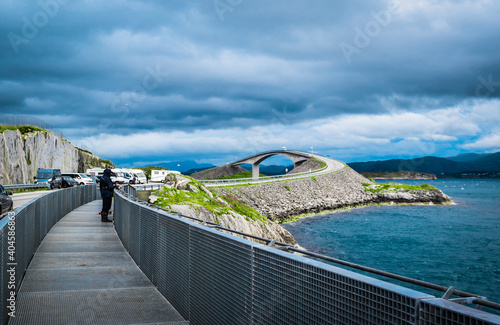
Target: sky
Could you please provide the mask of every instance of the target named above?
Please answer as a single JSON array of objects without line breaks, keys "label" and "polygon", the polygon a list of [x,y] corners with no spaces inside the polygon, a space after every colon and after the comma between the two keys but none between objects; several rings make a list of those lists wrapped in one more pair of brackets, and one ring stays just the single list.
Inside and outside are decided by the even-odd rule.
[{"label": "sky", "polygon": [[495,152],[500,150],[500,1],[489,0],[461,1],[402,0],[398,1],[200,0],[187,1],[91,0],[0,0],[0,114],[25,115],[41,119],[60,132],[74,144],[123,166],[140,166],[168,161],[191,160],[219,165],[261,152],[284,147],[326,155],[347,162],[428,156],[445,157],[467,152]]}]

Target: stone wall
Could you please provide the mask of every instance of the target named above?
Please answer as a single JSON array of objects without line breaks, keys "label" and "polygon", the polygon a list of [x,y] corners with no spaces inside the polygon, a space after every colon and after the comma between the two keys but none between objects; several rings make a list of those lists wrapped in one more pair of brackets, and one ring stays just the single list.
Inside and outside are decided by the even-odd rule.
[{"label": "stone wall", "polygon": [[41,131],[23,135],[17,130],[14,131],[8,130],[0,133],[0,185],[33,183],[38,168],[59,168],[63,172],[85,172],[87,168],[103,166],[100,159],[88,152],[79,149],[75,147],[67,141],[59,138],[51,132]]},{"label": "stone wall", "polygon": [[258,210],[259,212],[272,220],[280,222],[290,217],[308,213],[317,213],[324,211],[362,205],[382,203],[442,203],[449,202],[449,198],[439,190],[427,191],[403,191],[391,193],[374,193],[366,192],[364,186],[360,183],[373,183],[348,167],[340,171],[325,175],[294,180],[247,186],[212,188],[213,191],[220,195],[234,196],[243,202]]}]

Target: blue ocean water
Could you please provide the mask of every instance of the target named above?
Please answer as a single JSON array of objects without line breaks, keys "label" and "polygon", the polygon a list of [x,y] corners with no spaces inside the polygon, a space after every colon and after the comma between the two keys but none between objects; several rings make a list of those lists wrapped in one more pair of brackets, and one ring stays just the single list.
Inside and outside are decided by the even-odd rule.
[{"label": "blue ocean water", "polygon": [[[466,179],[451,179],[428,181],[400,181],[409,184],[417,184],[428,183],[440,189],[454,201],[455,205],[413,206],[375,206],[309,217],[284,225],[294,236],[300,245],[315,252],[386,271],[442,285],[485,296],[491,301],[500,302],[500,180]],[[407,286],[421,291],[437,295],[438,293],[412,286]]]}]

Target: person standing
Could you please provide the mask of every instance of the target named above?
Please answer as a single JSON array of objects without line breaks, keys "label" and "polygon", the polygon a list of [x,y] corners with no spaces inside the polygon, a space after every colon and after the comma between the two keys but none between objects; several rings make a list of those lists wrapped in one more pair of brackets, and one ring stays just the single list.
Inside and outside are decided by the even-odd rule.
[{"label": "person standing", "polygon": [[100,190],[102,199],[102,203],[101,220],[103,222],[113,222],[107,218],[111,208],[112,200],[114,192],[114,186],[110,178],[111,174],[111,170],[108,168],[106,168],[103,173],[103,175],[100,180]]}]

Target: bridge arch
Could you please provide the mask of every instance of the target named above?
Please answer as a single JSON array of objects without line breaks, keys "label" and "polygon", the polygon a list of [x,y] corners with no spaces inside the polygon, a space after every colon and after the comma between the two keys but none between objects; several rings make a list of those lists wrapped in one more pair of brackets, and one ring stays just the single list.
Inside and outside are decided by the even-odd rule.
[{"label": "bridge arch", "polygon": [[246,164],[252,164],[252,179],[259,179],[259,165],[264,161],[269,158],[273,156],[280,155],[284,156],[291,160],[294,164],[294,168],[299,166],[308,159],[312,157],[311,154],[299,151],[275,150],[261,153],[251,156],[245,158],[232,163],[230,165],[234,166]]}]

